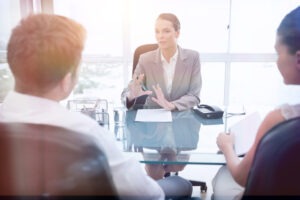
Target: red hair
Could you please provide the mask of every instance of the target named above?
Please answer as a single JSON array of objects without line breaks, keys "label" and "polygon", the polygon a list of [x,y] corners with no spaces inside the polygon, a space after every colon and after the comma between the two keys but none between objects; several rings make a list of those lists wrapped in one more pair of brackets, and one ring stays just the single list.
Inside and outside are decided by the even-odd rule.
[{"label": "red hair", "polygon": [[13,30],[7,48],[7,58],[11,70],[19,87],[27,90],[39,92],[46,91],[52,87],[53,87],[64,78],[67,73],[75,74],[81,59],[81,54],[84,46],[86,30],[78,23],[68,18],[62,16],[47,14],[34,14],[36,15],[31,15],[21,21]]}]

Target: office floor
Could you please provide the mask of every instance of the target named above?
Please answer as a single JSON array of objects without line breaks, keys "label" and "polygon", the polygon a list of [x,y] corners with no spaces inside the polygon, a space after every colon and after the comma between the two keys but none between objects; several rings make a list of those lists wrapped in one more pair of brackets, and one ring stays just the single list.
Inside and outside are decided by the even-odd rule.
[{"label": "office floor", "polygon": [[181,172],[180,171],[179,175],[187,179],[192,180],[205,181],[207,185],[208,188],[206,193],[200,193],[200,188],[199,186],[195,187],[193,187],[193,197],[201,197],[201,200],[210,200],[211,198],[212,192],[213,194],[211,182],[216,173],[221,166],[215,165],[187,165],[185,169]]}]

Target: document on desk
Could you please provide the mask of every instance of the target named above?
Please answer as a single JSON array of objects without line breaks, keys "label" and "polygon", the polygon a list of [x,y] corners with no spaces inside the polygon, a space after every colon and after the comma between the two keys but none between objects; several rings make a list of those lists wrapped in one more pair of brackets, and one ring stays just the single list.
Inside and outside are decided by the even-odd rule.
[{"label": "document on desk", "polygon": [[229,132],[234,135],[234,139],[235,143],[234,146],[236,154],[239,156],[243,155],[247,153],[254,142],[256,135],[257,131],[262,120],[258,112],[255,112],[248,115],[240,121],[235,124],[229,128]]},{"label": "document on desk", "polygon": [[163,109],[138,109],[136,115],[135,121],[146,122],[172,122],[172,116],[171,111],[170,111]]}]

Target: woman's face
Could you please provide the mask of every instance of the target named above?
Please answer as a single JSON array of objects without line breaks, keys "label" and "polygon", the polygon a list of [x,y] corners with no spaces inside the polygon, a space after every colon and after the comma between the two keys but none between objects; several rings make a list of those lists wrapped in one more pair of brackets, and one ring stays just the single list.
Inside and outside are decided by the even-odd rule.
[{"label": "woman's face", "polygon": [[179,31],[176,31],[173,25],[170,21],[162,19],[158,19],[156,22],[155,29],[155,33],[156,39],[160,48],[163,49],[173,48],[177,46],[177,39],[179,35]]},{"label": "woman's face", "polygon": [[298,62],[300,61],[300,51],[298,51],[294,54],[290,54],[286,45],[281,42],[281,38],[278,35],[276,41],[275,45],[275,49],[277,53],[278,56],[277,61],[277,66],[284,80],[285,85],[286,84],[300,84],[300,69],[299,65],[300,65]]}]

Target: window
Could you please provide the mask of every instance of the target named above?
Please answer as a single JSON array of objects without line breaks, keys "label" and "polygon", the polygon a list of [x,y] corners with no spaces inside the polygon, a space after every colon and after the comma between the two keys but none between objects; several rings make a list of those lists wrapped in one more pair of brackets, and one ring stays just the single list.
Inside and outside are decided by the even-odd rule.
[{"label": "window", "polygon": [[123,13],[122,4],[123,6],[122,0],[100,0],[102,1],[88,0],[83,1],[81,0],[54,0],[54,13],[67,16],[72,18],[80,23],[84,25],[88,33],[88,35],[84,52],[85,55],[91,55],[96,54],[102,57],[113,57],[111,56],[119,57],[123,55],[123,50],[122,43],[123,45],[122,28],[123,24],[122,17]]},{"label": "window", "polygon": [[4,53],[6,50],[7,42],[9,38],[10,34],[12,28],[17,24],[21,17],[20,16],[20,6],[19,0],[12,0],[8,1],[0,1],[0,28],[0,54],[1,52],[0,62],[5,62]]},{"label": "window", "polygon": [[229,7],[228,0],[218,0],[218,2],[207,0],[198,1],[192,0],[187,0],[183,1],[179,0],[167,0],[163,1],[159,0],[144,1],[136,0],[130,0],[130,18],[131,38],[130,36],[131,46],[134,48],[144,43],[156,42],[154,28],[156,19],[160,13],[169,12],[176,14],[181,24],[181,31],[178,44],[185,48],[190,48],[202,52],[210,53],[211,52],[215,53],[226,52],[227,48],[227,26],[229,22]]},{"label": "window", "polygon": [[282,19],[290,10],[299,6],[299,0],[276,0],[278,1],[270,0],[263,0],[265,1],[257,0],[232,0],[231,17],[231,35],[230,52],[235,53],[275,53],[274,49],[274,45],[277,27]]},{"label": "window", "polygon": [[[273,47],[275,40],[276,29],[280,21],[286,13],[299,5],[299,0],[267,0],[263,1],[257,0],[219,0],[218,2],[207,0],[196,1],[192,0],[108,0],[97,1],[93,0],[46,0],[53,3],[53,12],[62,15],[73,18],[83,24],[89,32],[84,53],[79,82],[70,98],[79,97],[96,97],[105,98],[114,103],[120,101],[120,94],[131,78],[131,73],[133,54],[136,47],[142,44],[155,42],[154,27],[155,21],[158,15],[163,12],[171,12],[177,15],[181,23],[181,30],[179,43],[182,47],[197,50],[200,54],[203,80],[203,84],[200,98],[203,103],[222,105],[239,104],[259,104],[273,106],[285,102],[295,103],[299,98],[300,90],[299,86],[285,86],[276,66],[276,55]],[[0,17],[5,20],[0,21],[0,63],[5,63],[5,48],[11,29],[20,19],[22,9],[26,8],[26,4],[31,3],[33,7],[41,6],[41,9],[33,9],[34,12],[44,11],[39,0],[13,0],[0,2]],[[7,72],[3,72],[5,77],[7,76]]]},{"label": "window", "polygon": [[124,84],[123,77],[123,59],[124,61],[123,52],[123,7],[122,9],[123,0],[100,0],[102,1],[88,0],[84,1],[78,0],[54,0],[54,13],[67,16],[75,20],[84,25],[88,34],[85,49],[83,53],[83,62],[81,68],[81,75],[79,79],[79,83],[76,87],[73,95],[76,97],[96,97],[110,99],[111,101],[119,99]]},{"label": "window", "polygon": [[232,74],[231,73],[230,96],[230,100],[231,104],[246,105],[262,105],[266,106],[273,105],[278,105],[284,102],[297,103],[300,98],[299,87],[294,86],[288,86],[284,85],[282,78],[279,72],[275,63],[271,62],[262,62],[252,63],[238,62],[232,64],[231,68]]},{"label": "window", "polygon": [[20,8],[20,1],[18,0],[11,0],[9,1],[0,1],[0,55],[0,102],[2,102],[7,93],[12,89],[13,85],[13,78],[6,62],[6,47],[9,39],[10,33],[12,28],[17,24],[21,17]]},{"label": "window", "polygon": [[224,97],[224,85],[225,75],[224,77],[225,71],[225,63],[219,62],[203,62],[201,63],[202,83],[202,88],[200,96],[201,102],[201,103],[208,104],[219,105],[223,105]]},{"label": "window", "polygon": [[[229,0],[222,0],[217,3],[209,0],[197,1],[190,0],[184,1],[179,0],[167,1],[155,0],[151,1],[143,0],[103,1],[99,2],[91,1],[86,2],[65,0],[55,0],[55,12],[70,16],[83,23],[89,31],[89,41],[86,48],[81,83],[75,90],[75,94],[100,95],[119,100],[120,94],[130,79],[132,56],[136,47],[142,44],[155,42],[154,25],[156,17],[163,12],[171,12],[176,14],[181,22],[182,28],[179,43],[182,47],[194,49],[200,52],[201,63],[202,67],[203,85],[201,93],[202,102],[221,105],[254,103],[272,105],[280,103],[279,97],[287,94],[279,94],[285,87],[277,71],[275,62],[276,56],[274,51],[275,31],[284,14],[299,4],[296,0],[282,0],[274,2],[270,0],[263,1]],[[274,91],[269,93],[270,97],[262,98],[256,98],[267,90]],[[288,98],[283,98],[282,101],[294,101],[295,95]],[[255,73],[260,73],[260,79],[252,77]],[[268,73],[274,74],[274,78],[269,78]],[[89,12],[80,12],[83,10],[89,10]],[[265,83],[271,83],[264,86]]]},{"label": "window", "polygon": [[249,104],[273,106],[281,104],[285,102],[296,103],[300,96],[300,86],[287,86],[283,84],[283,80],[276,66],[276,57],[274,47],[276,35],[276,30],[283,17],[290,11],[300,5],[298,1],[294,0],[284,1],[277,1],[267,0],[263,1],[257,0],[250,1],[244,0],[232,0],[231,17],[230,48],[228,52],[236,56],[236,63],[232,59],[228,69],[230,72],[229,81],[229,91],[227,95],[229,104],[241,104],[239,105]]}]

